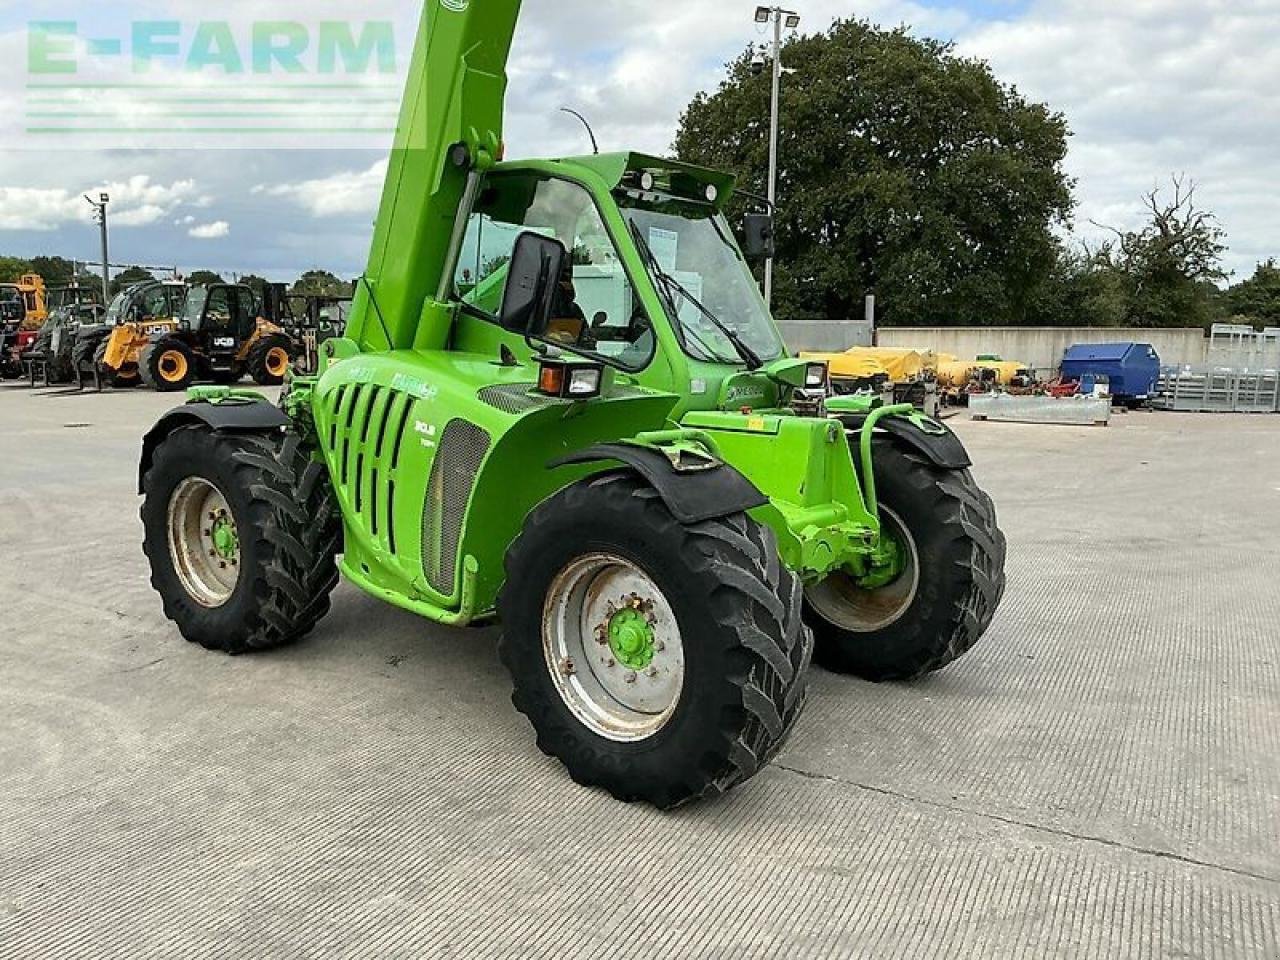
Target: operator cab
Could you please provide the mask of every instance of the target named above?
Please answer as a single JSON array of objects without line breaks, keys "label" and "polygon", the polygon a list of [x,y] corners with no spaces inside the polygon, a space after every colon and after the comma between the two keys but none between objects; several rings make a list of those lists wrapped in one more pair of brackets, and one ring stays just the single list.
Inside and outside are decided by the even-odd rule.
[{"label": "operator cab", "polygon": [[537,172],[515,170],[493,173],[487,178],[471,216],[455,275],[455,293],[471,314],[507,328],[511,333],[526,333],[525,327],[502,322],[501,315],[513,253],[521,236],[530,232],[559,242],[566,252],[563,271],[553,291],[550,318],[541,338],[578,350],[597,354],[624,370],[635,372],[647,367],[656,350],[652,323],[628,275],[618,249],[591,194],[578,183]]},{"label": "operator cab", "polygon": [[258,313],[256,297],[248,286],[214,284],[210,286],[193,287],[189,294],[182,316],[183,325],[200,343],[212,362],[229,364],[236,359],[242,345],[252,337],[256,329]]},{"label": "operator cab", "polygon": [[[693,362],[755,369],[786,354],[745,255],[735,241],[723,209],[734,188],[731,176],[637,154],[618,154],[525,165],[505,164],[485,176],[469,218],[454,274],[454,293],[468,316],[499,325],[511,333],[526,334],[525,315],[503,318],[502,308],[512,270],[511,259],[521,237],[531,233],[555,242],[564,250],[565,269],[550,298],[549,321],[535,338],[592,357],[632,374],[648,369],[657,352],[656,320],[667,321],[678,347]],[[483,338],[464,331],[455,342],[460,349],[483,352]],[[518,283],[536,282],[516,271]]]}]

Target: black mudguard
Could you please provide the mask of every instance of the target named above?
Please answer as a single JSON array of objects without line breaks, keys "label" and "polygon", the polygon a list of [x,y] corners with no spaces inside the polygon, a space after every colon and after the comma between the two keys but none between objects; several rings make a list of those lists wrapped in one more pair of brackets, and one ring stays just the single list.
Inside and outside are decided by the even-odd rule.
[{"label": "black mudguard", "polygon": [[139,495],[144,492],[144,479],[152,464],[155,450],[171,432],[179,428],[190,425],[203,425],[214,431],[232,433],[270,433],[289,426],[291,422],[282,410],[266,402],[228,400],[217,404],[200,401],[193,401],[172,410],[163,416],[144,437],[139,470]]},{"label": "black mudguard", "polygon": [[724,517],[765,505],[770,501],[746,477],[733,467],[722,463],[709,469],[693,471],[678,471],[668,458],[657,450],[630,444],[601,444],[550,463],[551,468],[564,466],[616,461],[634,470],[657,491],[672,514],[681,523],[687,525]]},{"label": "black mudguard", "polygon": [[[972,466],[972,461],[960,439],[946,425],[927,417],[928,430],[923,428],[906,416],[890,416],[877,422],[876,428],[891,436],[895,441],[927,457],[938,467],[951,470],[965,469]],[[867,414],[841,414],[838,418],[849,431],[860,432]]]}]

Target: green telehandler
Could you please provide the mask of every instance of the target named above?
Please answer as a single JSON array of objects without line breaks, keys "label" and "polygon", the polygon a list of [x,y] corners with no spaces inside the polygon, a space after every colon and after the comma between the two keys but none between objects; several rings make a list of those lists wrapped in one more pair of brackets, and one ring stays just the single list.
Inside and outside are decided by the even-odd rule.
[{"label": "green telehandler", "polygon": [[782,747],[802,708],[813,649],[827,665],[875,679],[910,678],[952,662],[983,634],[1003,594],[1004,544],[990,499],[973,484],[964,448],[946,428],[903,407],[866,408],[855,398],[828,398],[826,367],[789,357],[723,215],[735,185],[726,174],[634,153],[549,161],[503,162],[502,126],[506,71],[520,0],[427,0],[367,268],[360,280],[345,336],[324,343],[319,375],[290,379],[277,407],[251,391],[198,387],[144,437],[139,477],[146,552],[167,615],[190,642],[237,655],[298,641],[325,615],[339,574],[370,595],[444,625],[501,622],[500,653],[542,751],[561,760],[576,781],[664,808],[720,794],[756,774]]}]

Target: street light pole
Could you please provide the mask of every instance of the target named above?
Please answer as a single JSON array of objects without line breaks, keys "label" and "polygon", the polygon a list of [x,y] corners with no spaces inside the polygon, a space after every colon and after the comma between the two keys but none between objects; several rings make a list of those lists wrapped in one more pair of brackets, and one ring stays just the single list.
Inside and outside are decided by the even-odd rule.
[{"label": "street light pole", "polygon": [[85,199],[95,210],[97,222],[100,224],[102,255],[102,275],[104,304],[109,304],[111,300],[110,287],[110,267],[107,208],[110,201],[109,195],[103,191],[96,202],[86,195]]},{"label": "street light pole", "polygon": [[[779,112],[780,90],[782,71],[781,59],[782,17],[781,11],[775,8],[772,12],[774,29],[772,75],[769,175],[768,191],[767,195],[771,210],[776,210],[778,162]],[[774,259],[771,255],[766,262],[765,271],[765,298],[767,306],[772,307]]]},{"label": "street light pole", "polygon": [[[776,211],[778,168],[780,113],[780,92],[783,70],[781,55],[784,20],[787,28],[793,29],[799,25],[800,19],[796,12],[777,7],[758,7],[755,17],[757,23],[772,23],[773,29],[772,54],[772,77],[769,166],[767,195],[771,212]],[[766,259],[764,296],[768,306],[772,308],[774,277],[774,258]]]}]

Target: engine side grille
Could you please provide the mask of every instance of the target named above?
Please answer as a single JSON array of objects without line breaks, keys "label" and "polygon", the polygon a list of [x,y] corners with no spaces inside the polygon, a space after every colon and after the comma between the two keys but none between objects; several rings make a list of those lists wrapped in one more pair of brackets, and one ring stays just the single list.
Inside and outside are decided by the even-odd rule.
[{"label": "engine side grille", "polygon": [[423,569],[428,582],[439,593],[447,595],[453,591],[456,581],[458,557],[462,530],[472,492],[482,464],[489,451],[491,439],[483,429],[466,421],[453,420],[446,427],[441,438],[430,477],[422,525]]},{"label": "engine side grille", "polygon": [[333,479],[370,534],[393,556],[397,551],[393,521],[399,462],[412,405],[412,397],[375,384],[347,384],[336,389],[327,400],[328,444],[331,455]]}]

